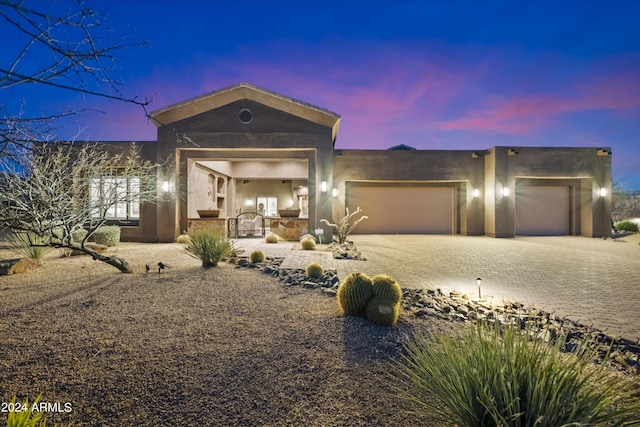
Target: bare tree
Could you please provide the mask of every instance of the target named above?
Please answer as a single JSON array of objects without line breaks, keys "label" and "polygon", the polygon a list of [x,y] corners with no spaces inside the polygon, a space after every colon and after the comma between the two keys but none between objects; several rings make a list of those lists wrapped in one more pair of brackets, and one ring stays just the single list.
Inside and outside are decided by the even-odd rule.
[{"label": "bare tree", "polygon": [[[89,237],[111,217],[117,208],[133,203],[138,205],[155,201],[157,193],[155,177],[156,165],[142,159],[137,146],[133,143],[127,151],[121,147],[92,144],[65,144],[58,142],[36,145],[22,160],[15,170],[0,171],[0,182],[4,187],[0,195],[0,223],[17,232],[26,232],[40,237],[35,245],[74,249],[90,255],[96,260],[102,261],[126,273],[132,273],[131,268],[124,259],[113,256],[106,256],[97,252],[95,247],[87,244]],[[88,231],[78,242],[73,238],[81,228]]]},{"label": "bare tree", "polygon": [[80,0],[59,2],[12,0],[0,0],[0,23],[4,40],[0,52],[0,159],[12,161],[14,157],[22,155],[34,143],[52,139],[59,119],[78,113],[72,110],[49,112],[31,112],[21,89],[29,89],[34,86],[49,90],[57,90],[110,99],[140,105],[144,114],[150,99],[140,100],[125,95],[122,91],[123,85],[114,78],[117,52],[137,45],[114,37],[116,33],[104,25],[105,19]]}]

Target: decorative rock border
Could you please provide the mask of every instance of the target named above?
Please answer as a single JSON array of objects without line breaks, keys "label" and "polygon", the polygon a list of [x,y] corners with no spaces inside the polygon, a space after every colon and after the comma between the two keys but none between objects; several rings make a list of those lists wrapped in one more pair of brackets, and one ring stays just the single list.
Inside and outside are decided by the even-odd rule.
[{"label": "decorative rock border", "polygon": [[[498,303],[484,299],[470,298],[468,295],[453,291],[446,295],[439,289],[403,289],[402,305],[404,312],[417,317],[429,316],[456,322],[474,322],[479,320],[517,325],[523,328],[532,321],[547,342],[554,342],[558,335],[563,334],[568,337],[564,348],[568,352],[575,350],[584,339],[588,339],[591,346],[595,345],[598,349],[598,357],[595,363],[600,363],[608,352],[611,365],[622,371],[640,375],[640,342],[609,336],[604,332],[568,319],[559,317],[547,312],[515,302],[506,302]],[[340,281],[335,270],[329,270],[321,277],[317,279],[309,278],[303,269],[281,269],[280,266],[285,258],[267,257],[264,263],[253,264],[244,257],[239,257],[236,262],[236,267],[255,268],[264,273],[280,279],[288,286],[301,286],[308,289],[320,289],[322,293],[335,298]]]}]

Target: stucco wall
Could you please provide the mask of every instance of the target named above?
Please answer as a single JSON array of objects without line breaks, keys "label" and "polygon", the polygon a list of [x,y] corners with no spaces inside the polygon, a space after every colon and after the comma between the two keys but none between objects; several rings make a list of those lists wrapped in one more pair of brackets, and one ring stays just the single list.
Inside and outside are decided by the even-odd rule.
[{"label": "stucco wall", "polygon": [[484,234],[483,203],[484,192],[480,191],[479,197],[473,197],[473,188],[482,189],[484,185],[484,162],[482,157],[475,155],[478,151],[429,150],[336,150],[334,158],[334,185],[338,190],[338,196],[334,202],[336,212],[344,213],[346,183],[353,181],[407,182],[407,186],[413,182],[422,184],[433,183],[456,187],[457,197],[458,231],[462,234],[473,235]]},{"label": "stucco wall", "polygon": [[[241,100],[158,129],[158,147],[157,160],[172,159],[161,173],[175,185],[175,191],[170,195],[171,199],[157,205],[157,236],[159,241],[172,241],[179,232],[186,227],[186,186],[187,158],[217,160],[251,158],[280,159],[293,158],[303,158],[308,160],[309,208],[310,227],[317,227],[319,218],[331,217],[331,205],[325,201],[326,193],[320,194],[319,188],[321,180],[330,180],[333,156],[332,129],[249,100]],[[239,111],[247,107],[253,112],[253,120],[247,124],[242,124],[238,118]],[[176,132],[188,136],[193,142],[177,142]]]}]

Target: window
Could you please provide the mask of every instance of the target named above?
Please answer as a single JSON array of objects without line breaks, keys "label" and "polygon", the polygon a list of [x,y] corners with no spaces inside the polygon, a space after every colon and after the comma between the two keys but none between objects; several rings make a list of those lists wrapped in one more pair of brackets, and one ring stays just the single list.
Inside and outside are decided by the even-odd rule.
[{"label": "window", "polygon": [[138,220],[140,215],[140,204],[139,200],[140,186],[140,179],[136,177],[127,177],[110,176],[106,177],[92,178],[90,182],[89,194],[92,211],[92,216],[101,218],[104,214],[104,219],[121,220]]}]

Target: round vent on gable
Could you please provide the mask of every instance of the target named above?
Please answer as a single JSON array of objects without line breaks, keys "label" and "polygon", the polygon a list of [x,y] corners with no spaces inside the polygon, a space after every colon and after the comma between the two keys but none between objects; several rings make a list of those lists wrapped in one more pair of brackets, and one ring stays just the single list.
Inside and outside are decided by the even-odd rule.
[{"label": "round vent on gable", "polygon": [[248,124],[252,122],[254,117],[252,111],[248,108],[242,108],[239,112],[239,118],[240,122],[244,124]]}]

